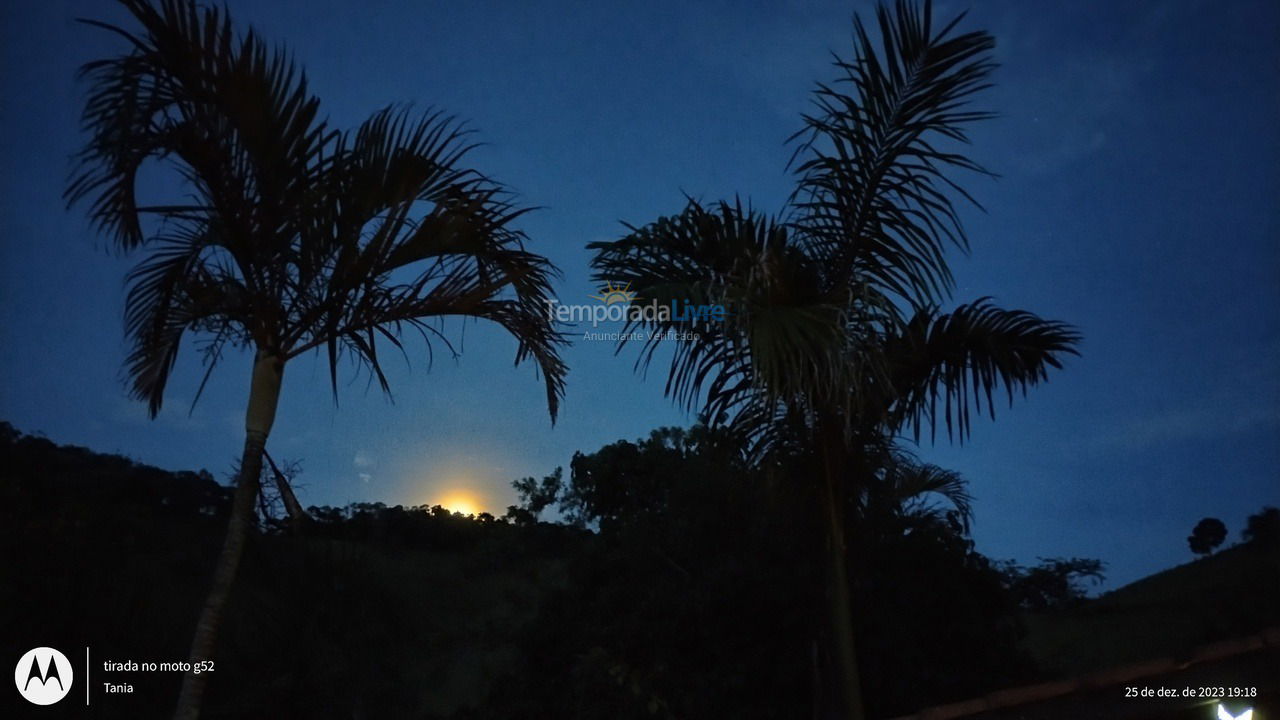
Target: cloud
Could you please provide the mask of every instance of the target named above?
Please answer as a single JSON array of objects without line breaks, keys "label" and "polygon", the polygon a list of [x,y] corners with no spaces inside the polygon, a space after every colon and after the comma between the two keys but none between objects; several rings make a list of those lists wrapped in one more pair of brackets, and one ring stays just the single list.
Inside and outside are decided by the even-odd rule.
[{"label": "cloud", "polygon": [[1257,405],[1249,407],[1232,407],[1224,405],[1205,405],[1197,407],[1189,407],[1146,417],[1140,420],[1126,422],[1111,434],[1098,438],[1097,447],[1103,450],[1135,450],[1187,440],[1210,440],[1243,433],[1280,422],[1280,407]]},{"label": "cloud", "polygon": [[353,459],[353,465],[359,469],[366,469],[374,467],[376,465],[376,461],[370,453],[362,449],[357,451]]},{"label": "cloud", "polygon": [[1243,434],[1280,423],[1280,388],[1273,383],[1242,392],[1239,388],[1221,389],[1174,408],[1127,419],[1102,430],[1089,445],[1097,453],[1133,452],[1185,441],[1208,441]]},{"label": "cloud", "polygon": [[357,471],[357,476],[360,482],[366,485],[370,483],[373,478],[371,471],[377,464],[376,460],[372,454],[368,451],[360,448],[354,455],[352,463]]}]

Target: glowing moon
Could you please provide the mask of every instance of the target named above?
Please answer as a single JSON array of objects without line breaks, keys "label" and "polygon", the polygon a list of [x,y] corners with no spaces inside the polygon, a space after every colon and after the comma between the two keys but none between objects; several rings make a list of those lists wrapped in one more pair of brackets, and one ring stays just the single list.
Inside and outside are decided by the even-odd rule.
[{"label": "glowing moon", "polygon": [[464,490],[452,490],[443,495],[436,503],[451,511],[465,515],[475,515],[482,512],[482,502],[474,493]]}]

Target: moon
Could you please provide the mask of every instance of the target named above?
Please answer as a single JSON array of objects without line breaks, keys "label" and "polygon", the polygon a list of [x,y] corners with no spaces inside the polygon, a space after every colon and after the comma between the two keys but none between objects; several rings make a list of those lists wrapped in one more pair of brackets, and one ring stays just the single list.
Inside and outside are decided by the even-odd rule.
[{"label": "moon", "polygon": [[435,503],[453,512],[465,515],[476,515],[483,511],[482,500],[472,491],[461,489],[455,489],[447,492]]}]

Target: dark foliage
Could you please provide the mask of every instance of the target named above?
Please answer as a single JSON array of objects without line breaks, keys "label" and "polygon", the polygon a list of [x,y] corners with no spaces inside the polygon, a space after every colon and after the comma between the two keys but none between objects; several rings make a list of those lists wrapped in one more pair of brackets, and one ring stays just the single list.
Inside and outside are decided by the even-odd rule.
[{"label": "dark foliage", "polygon": [[1001,572],[1006,587],[1019,607],[1031,611],[1062,610],[1080,605],[1087,598],[1086,579],[1097,585],[1103,580],[1103,563],[1097,559],[1075,558],[1042,558],[1040,564],[1027,568],[1011,562],[1001,564]]},{"label": "dark foliage", "polygon": [[[465,517],[438,507],[399,507],[375,503],[309,508],[311,522],[297,532],[262,522],[245,555],[244,582],[233,596],[206,710],[209,716],[478,718],[783,717],[806,715],[821,694],[822,577],[812,547],[822,536],[794,481],[746,464],[728,436],[697,426],[689,431],[664,429],[639,442],[619,442],[574,458],[569,474],[518,482],[527,504],[506,517]],[[171,473],[22,434],[3,428],[4,513],[0,548],[12,559],[0,573],[5,608],[22,608],[23,616],[0,615],[0,625],[14,643],[91,644],[101,656],[159,660],[182,658],[191,610],[217,553],[220,522],[230,491],[205,474]],[[975,551],[946,503],[900,502],[890,520],[862,525],[875,535],[859,558],[858,615],[870,706],[876,713],[893,713],[989,690],[1025,678],[1032,668],[1018,650],[1018,608],[999,568]],[[178,675],[148,680],[133,699],[104,706],[105,717],[159,717],[177,688]],[[529,506],[539,504],[570,522],[539,522]],[[39,562],[18,551],[40,537],[47,552]],[[930,577],[930,592],[920,592],[921,571]]]},{"label": "dark foliage", "polygon": [[[558,472],[538,484],[529,479],[518,484],[524,497],[554,503],[567,523],[596,530],[590,551],[575,560],[575,581],[550,605],[523,644],[529,670],[496,687],[494,717],[540,717],[560,704],[562,717],[805,717],[831,688],[821,676],[825,601],[816,545],[824,540],[802,479],[749,464],[729,434],[697,425],[689,431],[667,428],[637,442],[617,441],[592,454],[575,454],[567,481]],[[869,660],[861,670],[873,714],[905,712],[932,702],[961,698],[1031,677],[1034,667],[1018,649],[1020,602],[1009,586],[1010,571],[975,552],[967,531],[967,497],[957,476],[919,463],[879,474],[875,493],[859,502],[863,552],[850,559],[860,578],[855,594],[860,647]],[[921,592],[921,576],[928,576],[930,592]],[[793,458],[793,469],[813,461]]]},{"label": "dark foliage", "polygon": [[1187,539],[1191,551],[1199,555],[1206,555],[1211,553],[1225,541],[1228,533],[1225,524],[1217,518],[1203,518],[1193,529],[1192,533]]},{"label": "dark foliage", "polygon": [[[823,538],[798,478],[746,463],[729,436],[700,426],[687,430],[663,429],[637,442],[618,442],[575,457],[568,472],[517,482],[525,501],[506,517],[462,516],[438,507],[401,507],[372,503],[308,509],[312,519],[299,532],[261,523],[245,554],[244,579],[232,599],[206,709],[209,717],[346,718],[358,717],[499,718],[808,717],[828,687],[822,674],[823,581],[812,547]],[[1254,631],[1275,621],[1275,555],[1257,555],[1275,511],[1263,508],[1247,525],[1248,544],[1213,557],[1235,582],[1216,572],[1198,584],[1178,578],[1205,563],[1175,569],[1096,600],[1086,601],[1087,581],[1102,571],[1096,559],[1047,559],[1032,568],[992,561],[975,551],[968,533],[963,479],[900,453],[854,510],[861,551],[851,558],[862,677],[871,716],[890,716],[1056,675],[1068,666],[1079,672]],[[7,651],[38,645],[92,645],[96,657],[163,661],[183,657],[192,610],[214,560],[230,491],[206,473],[174,473],[32,436],[0,425],[0,632]],[[160,674],[96,710],[97,717],[148,718],[166,715],[180,678]],[[1039,669],[1024,650],[1023,621],[1061,628],[1040,637],[1036,657],[1065,665]],[[1097,638],[1149,628],[1149,633],[1116,648]],[[803,475],[813,464],[800,454],[788,466]],[[540,504],[540,513],[565,522],[540,522],[529,507]]]},{"label": "dark foliage", "polygon": [[1248,517],[1246,527],[1242,532],[1242,536],[1245,542],[1263,547],[1275,548],[1280,546],[1280,508],[1267,506],[1257,513]]},{"label": "dark foliage", "polygon": [[[209,718],[449,717],[486,696],[489,679],[511,671],[515,637],[531,620],[542,597],[562,583],[561,559],[580,546],[583,532],[560,526],[517,527],[505,522],[462,517],[437,508],[409,508],[364,504],[341,509],[310,508],[314,520],[301,534],[282,534],[265,525],[252,537],[243,563],[244,580],[232,597],[205,712]],[[218,550],[231,490],[204,473],[172,472],[19,433],[7,424],[0,424],[0,585],[0,648],[7,658],[33,646],[93,647],[94,658],[165,662],[185,658],[190,626]],[[112,677],[97,673],[94,680],[128,680],[136,691],[95,706],[94,718],[167,718],[180,681],[180,673]],[[77,718],[84,708],[72,704],[63,709]]]}]

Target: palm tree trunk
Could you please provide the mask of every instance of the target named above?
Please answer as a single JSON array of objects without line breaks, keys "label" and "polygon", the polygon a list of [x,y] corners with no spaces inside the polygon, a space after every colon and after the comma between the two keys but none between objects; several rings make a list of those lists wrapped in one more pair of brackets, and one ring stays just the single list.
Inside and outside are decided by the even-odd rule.
[{"label": "palm tree trunk", "polygon": [[840,486],[842,477],[837,465],[837,454],[841,446],[829,441],[823,444],[825,485],[824,502],[826,513],[829,568],[828,592],[830,603],[830,618],[834,641],[841,716],[847,720],[865,720],[861,686],[855,649],[850,587],[847,569],[847,554],[842,497]]},{"label": "palm tree trunk", "polygon": [[[256,354],[246,420],[246,437],[225,540],[215,570],[213,581],[197,624],[189,658],[193,666],[212,657],[224,610],[226,606],[249,533],[259,486],[263,452],[274,418],[282,380],[283,362],[273,355],[260,351]],[[184,677],[173,720],[198,720],[202,698],[210,673],[188,671]]]}]

